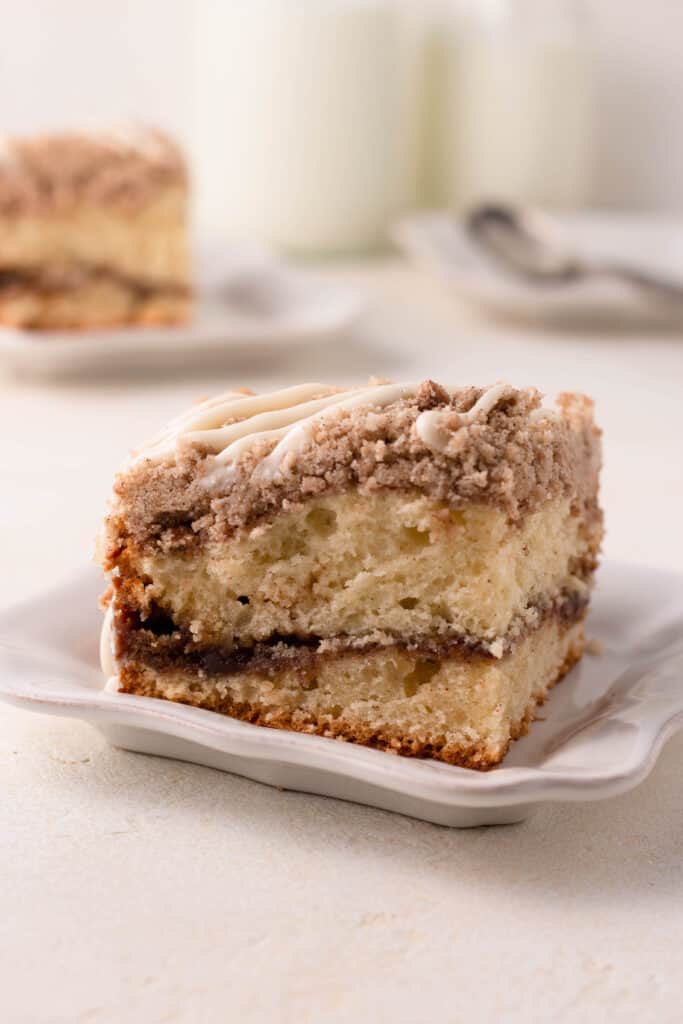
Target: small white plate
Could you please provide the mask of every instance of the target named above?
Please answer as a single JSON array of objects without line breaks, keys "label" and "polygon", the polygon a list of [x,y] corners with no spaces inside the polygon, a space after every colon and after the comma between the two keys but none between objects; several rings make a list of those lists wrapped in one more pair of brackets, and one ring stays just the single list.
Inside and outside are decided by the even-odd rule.
[{"label": "small white plate", "polygon": [[[496,315],[570,325],[602,324],[634,327],[634,321],[671,320],[676,311],[662,309],[644,299],[643,293],[621,282],[607,278],[584,279],[570,284],[540,285],[527,284],[497,266],[471,242],[462,224],[455,216],[443,211],[430,211],[407,216],[394,227],[393,238],[400,249],[419,266],[437,277],[462,298]],[[674,219],[613,211],[552,215],[566,247],[586,258],[631,266],[658,273],[683,285],[683,222]]]},{"label": "small white plate", "polygon": [[215,254],[212,250],[200,252],[197,258],[198,282],[196,305],[191,322],[184,326],[132,327],[78,331],[56,330],[30,331],[0,326],[0,364],[15,372],[46,377],[88,373],[195,366],[219,360],[262,359],[305,345],[328,343],[343,335],[360,315],[364,304],[358,292],[320,280],[313,272],[287,267],[269,254],[258,249],[238,249]]},{"label": "small white plate", "polygon": [[94,570],[82,573],[56,591],[0,615],[0,697],[23,708],[86,719],[120,748],[190,761],[231,772],[271,785],[356,801],[448,826],[500,824],[522,820],[541,802],[602,799],[626,791],[641,782],[652,768],[666,739],[683,724],[683,576],[617,564],[602,567],[587,632],[605,646],[601,656],[587,656],[553,692],[529,735],[514,744],[502,767],[484,774],[435,762],[409,759],[326,738],[268,729],[183,705],[104,691],[98,660],[99,613],[95,601],[104,584]]}]

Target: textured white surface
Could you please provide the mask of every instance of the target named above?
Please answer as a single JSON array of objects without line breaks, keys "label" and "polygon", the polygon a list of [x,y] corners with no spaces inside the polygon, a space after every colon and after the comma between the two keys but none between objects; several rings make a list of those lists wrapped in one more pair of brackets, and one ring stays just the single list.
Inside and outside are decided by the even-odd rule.
[{"label": "textured white surface", "polygon": [[3,763],[1,940],[4,1014],[11,1021],[266,1021],[303,1022],[369,1020],[408,1023],[433,1018],[460,1021],[679,1021],[683,818],[680,782],[683,742],[673,740],[654,775],[635,793],[606,804],[555,807],[520,825],[460,833],[320,798],[284,793],[209,770],[110,750],[87,726],[3,709],[0,755]]},{"label": "textured white surface", "polygon": [[[25,1022],[285,1021],[488,1021],[678,1021],[680,1017],[680,952],[683,935],[683,738],[671,740],[651,778],[633,793],[607,802],[545,809],[524,825],[458,833],[365,808],[270,789],[209,770],[111,750],[88,726],[0,707],[0,976],[3,1020]],[[398,266],[379,266],[371,273],[329,271],[336,280],[358,280],[383,300],[350,343],[259,371],[246,365],[184,380],[124,383],[110,376],[98,389],[83,383],[56,387],[0,382],[1,603],[28,596],[88,559],[112,473],[128,447],[150,435],[192,398],[240,383],[266,388],[310,378],[350,383],[376,372],[408,380],[427,373],[455,382],[536,382],[548,391],[578,387],[594,392],[606,437],[604,496],[609,526],[606,546],[609,557],[683,570],[683,468],[681,464],[683,341],[674,335],[552,335],[478,320],[433,284]],[[658,497],[656,526],[650,530],[653,491]]]}]

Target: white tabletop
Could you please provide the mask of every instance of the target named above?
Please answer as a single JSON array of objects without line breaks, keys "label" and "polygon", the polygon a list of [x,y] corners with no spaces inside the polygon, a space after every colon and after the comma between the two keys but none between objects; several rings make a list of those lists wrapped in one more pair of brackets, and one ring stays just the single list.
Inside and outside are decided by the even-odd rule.
[{"label": "white tabletop", "polygon": [[[680,952],[683,935],[683,736],[671,741],[648,781],[635,792],[605,803],[548,807],[520,826],[455,832],[369,809],[265,787],[202,768],[112,750],[86,725],[0,707],[0,949],[3,1019],[13,1022],[310,1021],[605,1021],[676,1021],[680,1019]],[[3,534],[0,568],[0,606],[31,595],[88,561],[114,471],[127,449],[196,397],[233,384],[264,388],[311,378],[347,384],[375,375],[408,381],[429,376],[446,383],[531,382],[547,392],[584,389],[596,398],[605,451],[603,499],[607,517],[606,557],[683,570],[683,335],[574,334],[492,323],[462,306],[436,284],[396,262],[329,270],[329,277],[363,285],[372,306],[352,338],[282,364],[189,373],[183,378],[41,384],[0,379],[0,468]]]}]

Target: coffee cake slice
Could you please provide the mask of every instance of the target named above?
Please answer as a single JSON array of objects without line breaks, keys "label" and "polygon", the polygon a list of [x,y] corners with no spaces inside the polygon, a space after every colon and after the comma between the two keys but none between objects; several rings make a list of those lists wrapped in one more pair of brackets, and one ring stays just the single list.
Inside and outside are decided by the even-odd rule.
[{"label": "coffee cake slice", "polygon": [[559,395],[554,408],[543,408],[538,391],[508,386],[446,388],[429,381],[416,386],[380,384],[342,390],[312,383],[264,395],[231,392],[195,406],[134,455],[118,477],[100,544],[101,562],[111,577],[103,647],[105,664],[120,691],[187,703],[262,725],[339,738],[411,756],[427,757],[482,770],[500,763],[513,739],[523,733],[549,690],[583,654],[583,624],[603,529],[597,498],[601,448],[589,398],[572,394]]},{"label": "coffee cake slice", "polygon": [[0,323],[22,328],[83,328],[133,324],[179,323],[187,319],[190,306],[190,288],[187,228],[188,182],[184,158],[174,142],[157,131],[143,129],[107,134],[58,134],[0,140]]}]

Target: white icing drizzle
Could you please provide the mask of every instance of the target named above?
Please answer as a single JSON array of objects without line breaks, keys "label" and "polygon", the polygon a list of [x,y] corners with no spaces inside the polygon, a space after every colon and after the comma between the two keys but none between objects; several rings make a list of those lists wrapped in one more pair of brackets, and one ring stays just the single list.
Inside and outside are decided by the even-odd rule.
[{"label": "white icing drizzle", "polygon": [[99,652],[100,658],[100,663],[103,671],[107,677],[117,676],[117,669],[113,655],[112,644],[112,625],[113,611],[111,603],[106,610],[101,632]]},{"label": "white icing drizzle", "polygon": [[[417,386],[408,384],[382,384],[340,389],[317,383],[308,383],[260,395],[246,395],[236,392],[228,392],[198,404],[170,422],[163,431],[132,456],[130,465],[147,459],[158,460],[173,454],[181,444],[197,443],[214,455],[202,480],[205,486],[213,488],[229,481],[240,458],[250,447],[274,444],[256,468],[255,475],[269,479],[278,473],[289,456],[302,450],[315,436],[316,429],[327,416],[361,407],[380,409],[392,403],[415,395]],[[507,383],[499,383],[486,389],[469,411],[456,414],[451,407],[422,412],[415,421],[416,436],[429,448],[441,454],[447,450],[452,435],[445,418],[457,415],[458,428],[486,418],[510,388]],[[541,415],[552,415],[551,410],[536,410],[535,420]]]},{"label": "white icing drizzle", "polygon": [[409,397],[415,393],[415,387],[408,385],[376,385],[341,393],[326,399],[323,409],[316,414],[299,419],[293,427],[284,431],[281,438],[272,451],[263,461],[259,468],[260,473],[267,477],[272,477],[288,454],[300,451],[312,437],[316,426],[324,417],[327,410],[331,408],[335,411],[348,410],[364,406],[375,408],[381,408],[402,398]]},{"label": "white icing drizzle", "polygon": [[[445,417],[453,417],[454,409],[437,409],[423,412],[417,418],[415,425],[418,436],[427,447],[439,453],[444,453],[447,449],[453,435],[453,431],[448,429],[445,422]],[[499,383],[488,388],[467,412],[457,413],[458,428],[469,425],[478,418],[485,419],[499,401],[509,390],[509,385],[505,383]]]},{"label": "white icing drizzle", "polygon": [[[327,395],[336,390],[321,384],[305,384],[262,395],[245,395],[238,392],[227,392],[199,403],[169,422],[162,432],[132,455],[132,463],[148,459],[162,458],[175,450],[179,441],[197,441],[214,453],[223,453],[228,445],[249,434],[254,433],[254,422],[257,417],[275,414],[280,410],[292,411],[315,396]],[[266,420],[261,419],[261,431],[271,429]]]},{"label": "white icing drizzle", "polygon": [[323,416],[329,412],[364,406],[379,408],[415,393],[415,387],[408,385],[371,385],[349,389],[339,389],[318,383],[309,383],[265,394],[248,396],[235,392],[229,392],[198,404],[170,422],[163,431],[132,456],[129,465],[150,459],[157,460],[173,453],[180,443],[199,443],[216,455],[212,470],[204,479],[206,486],[212,486],[228,475],[243,452],[254,444],[275,441],[275,448],[263,461],[258,471],[266,475],[276,472],[282,458],[306,443]]},{"label": "white icing drizzle", "polygon": [[555,420],[559,418],[560,414],[556,406],[547,406],[543,405],[531,411],[529,418],[530,422],[537,422],[546,419]]}]

